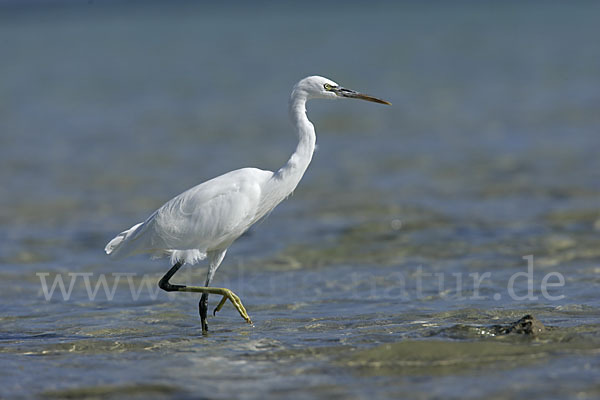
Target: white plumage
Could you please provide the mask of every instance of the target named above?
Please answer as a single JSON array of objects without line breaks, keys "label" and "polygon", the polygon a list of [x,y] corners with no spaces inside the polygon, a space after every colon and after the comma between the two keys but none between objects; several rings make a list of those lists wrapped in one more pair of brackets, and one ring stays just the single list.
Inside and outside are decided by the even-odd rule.
[{"label": "white plumage", "polygon": [[173,198],[157,210],[145,221],[121,233],[107,244],[105,252],[117,258],[133,254],[149,253],[155,257],[170,255],[172,264],[178,261],[192,265],[204,259],[208,251],[225,249],[269,210],[261,206],[261,201],[265,196],[265,189],[269,188],[268,181],[274,176],[273,172],[252,168],[245,168],[227,173],[198,185]]},{"label": "white plumage", "polygon": [[[341,87],[331,80],[318,76],[312,76],[301,80],[294,86],[289,103],[290,120],[296,129],[299,141],[296,149],[286,164],[275,173],[254,168],[246,168],[235,170],[200,184],[171,199],[145,220],[120,233],[106,245],[105,252],[114,257],[122,257],[133,254],[148,253],[155,257],[170,256],[173,267],[158,284],[165,290],[183,290],[185,286],[168,284],[168,279],[184,264],[194,264],[208,257],[210,261],[205,288],[188,288],[184,291],[199,291],[203,293],[200,309],[204,332],[206,329],[206,300],[209,293],[224,294],[227,289],[208,291],[207,289],[229,246],[251,226],[263,217],[293,192],[311,161],[316,139],[314,127],[306,115],[306,101],[313,98],[326,98],[333,99],[343,97],[363,99],[384,104],[388,102]],[[241,302],[235,308],[249,321]]]}]

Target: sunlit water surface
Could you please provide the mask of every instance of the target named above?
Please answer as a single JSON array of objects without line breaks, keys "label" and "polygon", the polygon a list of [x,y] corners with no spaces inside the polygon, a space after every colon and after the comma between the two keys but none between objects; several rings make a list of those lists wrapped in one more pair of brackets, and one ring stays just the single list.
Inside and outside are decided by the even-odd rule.
[{"label": "sunlit water surface", "polygon": [[[596,3],[533,4],[388,5],[248,8],[214,9],[183,3],[167,5],[75,3],[70,6],[0,7],[1,62],[0,67],[0,272],[2,312],[0,316],[0,397],[109,398],[113,397],[248,398],[555,398],[600,396],[600,156],[600,38],[599,8]],[[309,115],[317,127],[319,149],[296,193],[232,247],[213,284],[237,291],[255,323],[247,326],[230,305],[209,320],[210,334],[202,337],[197,314],[198,295],[159,293],[155,282],[170,267],[166,261],[136,257],[114,263],[103,254],[103,246],[116,233],[141,220],[170,197],[199,182],[240,166],[277,169],[295,148],[294,137],[286,118],[287,95],[295,80],[316,73],[391,101],[392,107],[349,101],[310,103]],[[547,326],[538,337],[494,335],[491,326],[514,321],[531,313]],[[176,280],[188,284],[204,282],[205,265],[183,269]]]}]

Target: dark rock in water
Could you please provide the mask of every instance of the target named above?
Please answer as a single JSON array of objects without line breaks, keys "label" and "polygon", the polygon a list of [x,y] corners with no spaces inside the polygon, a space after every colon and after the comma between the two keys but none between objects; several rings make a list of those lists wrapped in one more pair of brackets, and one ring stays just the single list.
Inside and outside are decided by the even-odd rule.
[{"label": "dark rock in water", "polygon": [[535,336],[539,335],[545,331],[545,326],[538,319],[533,316],[528,314],[523,317],[517,321],[507,325],[495,325],[491,327],[495,334],[499,335],[514,334],[519,334]]}]

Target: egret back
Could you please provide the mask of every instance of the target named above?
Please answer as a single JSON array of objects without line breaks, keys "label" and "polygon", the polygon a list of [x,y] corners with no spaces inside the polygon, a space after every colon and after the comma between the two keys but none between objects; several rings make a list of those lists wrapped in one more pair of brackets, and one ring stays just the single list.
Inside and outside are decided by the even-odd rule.
[{"label": "egret back", "polygon": [[105,251],[113,256],[118,257],[148,252],[154,256],[170,255],[173,260],[193,264],[205,258],[207,251],[225,249],[240,236],[254,223],[270,210],[264,210],[264,188],[274,173],[254,168],[245,168],[230,172],[193,187],[170,200],[157,210],[145,221],[116,236],[106,247]]}]

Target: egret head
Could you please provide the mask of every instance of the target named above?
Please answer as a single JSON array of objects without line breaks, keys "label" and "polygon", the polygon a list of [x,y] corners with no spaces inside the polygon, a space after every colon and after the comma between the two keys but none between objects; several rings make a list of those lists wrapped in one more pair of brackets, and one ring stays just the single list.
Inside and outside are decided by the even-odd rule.
[{"label": "egret head", "polygon": [[392,105],[389,102],[342,87],[332,80],[319,76],[310,76],[298,82],[294,88],[294,92],[304,93],[307,98],[324,98],[328,99],[347,98],[353,98],[365,100],[388,105]]}]

